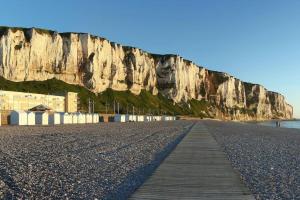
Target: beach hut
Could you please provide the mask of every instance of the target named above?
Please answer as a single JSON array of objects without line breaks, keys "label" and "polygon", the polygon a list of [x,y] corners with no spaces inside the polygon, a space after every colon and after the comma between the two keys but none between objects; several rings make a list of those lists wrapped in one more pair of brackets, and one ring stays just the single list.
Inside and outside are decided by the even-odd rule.
[{"label": "beach hut", "polygon": [[23,111],[12,111],[10,115],[10,123],[13,125],[27,125],[27,113]]},{"label": "beach hut", "polygon": [[93,123],[99,123],[99,114],[93,113],[95,114],[92,114],[93,119]]},{"label": "beach hut", "polygon": [[60,113],[60,116],[61,124],[72,124],[72,116],[68,113]]},{"label": "beach hut", "polygon": [[168,121],[172,120],[172,117],[170,116],[162,116],[162,121]]},{"label": "beach hut", "polygon": [[114,122],[126,122],[126,115],[122,114],[116,114],[114,117]]},{"label": "beach hut", "polygon": [[86,123],[93,123],[93,118],[92,114],[88,113],[86,115]]},{"label": "beach hut", "polygon": [[153,116],[154,121],[161,121],[162,117],[160,116]]},{"label": "beach hut", "polygon": [[38,125],[48,125],[49,121],[48,118],[49,116],[47,112],[35,112],[35,123]]},{"label": "beach hut", "polygon": [[50,115],[49,113],[48,120],[48,124],[52,125],[56,125],[61,123],[60,117],[61,119],[61,114],[59,113],[51,113]]},{"label": "beach hut", "polygon": [[130,116],[131,115],[127,114],[125,116],[125,121],[128,122],[130,121]]},{"label": "beach hut", "polygon": [[152,116],[146,116],[145,121],[150,122],[152,121]]},{"label": "beach hut", "polygon": [[100,116],[99,114],[99,122],[105,122],[105,120],[104,116]]},{"label": "beach hut", "polygon": [[35,121],[35,113],[33,112],[26,112],[27,116],[27,125],[35,125],[36,124]]},{"label": "beach hut", "polygon": [[137,120],[137,116],[135,115],[129,115],[129,121],[132,122],[136,122]]},{"label": "beach hut", "polygon": [[78,118],[78,124],[85,124],[86,122],[86,118],[85,114],[81,113],[78,113],[76,114]]},{"label": "beach hut", "polygon": [[139,122],[143,122],[144,120],[144,116],[142,115],[138,115],[137,118],[138,123]]},{"label": "beach hut", "polygon": [[72,118],[72,124],[78,124],[78,117],[76,113],[73,113],[71,114]]}]

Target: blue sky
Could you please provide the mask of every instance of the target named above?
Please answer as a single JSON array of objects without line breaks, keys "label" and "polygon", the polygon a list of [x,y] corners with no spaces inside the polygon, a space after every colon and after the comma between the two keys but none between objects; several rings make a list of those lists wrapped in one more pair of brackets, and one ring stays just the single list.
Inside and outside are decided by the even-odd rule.
[{"label": "blue sky", "polygon": [[0,16],[0,25],[30,27],[39,27],[63,31],[86,32],[105,37],[112,41],[127,45],[135,46],[151,52],[164,54],[171,53],[180,55],[210,69],[227,72],[245,81],[262,84],[270,90],[276,91],[285,95],[288,102],[294,106],[295,116],[300,118],[300,94],[299,90],[300,82],[300,1],[296,0],[174,0],[110,0],[105,1],[97,0],[51,0],[46,1],[34,0],[0,0],[1,9]]}]

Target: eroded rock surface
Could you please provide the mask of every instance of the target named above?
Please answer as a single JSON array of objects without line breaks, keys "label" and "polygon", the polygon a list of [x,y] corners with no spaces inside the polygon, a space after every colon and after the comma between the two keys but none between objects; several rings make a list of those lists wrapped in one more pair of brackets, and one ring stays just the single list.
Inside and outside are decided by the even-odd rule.
[{"label": "eroded rock surface", "polygon": [[266,90],[262,85],[246,83],[225,73],[211,71],[184,59],[177,55],[158,55],[149,53],[137,48],[124,46],[109,41],[109,40],[84,33],[63,33],[33,28],[28,29],[1,27],[0,32],[0,76],[12,81],[45,80],[55,78],[71,84],[82,85],[96,93],[104,91],[108,88],[119,91],[129,90],[135,94],[139,94],[143,88],[150,91],[155,95],[159,92],[176,102],[186,101],[193,99],[199,100],[204,99],[216,105],[215,116],[222,118],[251,120],[249,119],[293,118],[293,107],[286,103],[284,96],[280,94]]}]

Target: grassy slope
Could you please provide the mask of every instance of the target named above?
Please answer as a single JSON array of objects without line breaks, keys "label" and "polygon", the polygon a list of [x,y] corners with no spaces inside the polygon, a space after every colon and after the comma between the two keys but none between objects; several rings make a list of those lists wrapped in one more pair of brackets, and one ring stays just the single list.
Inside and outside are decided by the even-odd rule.
[{"label": "grassy slope", "polygon": [[68,91],[73,92],[77,92],[80,98],[79,109],[86,112],[88,105],[88,98],[95,100],[95,111],[105,113],[106,111],[106,103],[108,106],[108,112],[113,113],[113,101],[119,102],[120,112],[123,113],[127,113],[127,106],[130,114],[132,111],[132,107],[135,106],[135,113],[148,113],[157,114],[161,113],[182,115],[186,115],[202,117],[207,117],[209,102],[193,100],[189,101],[190,107],[187,103],[177,104],[170,100],[160,94],[156,96],[147,91],[143,90],[140,95],[135,95],[128,91],[114,91],[110,89],[96,95],[85,88],[81,86],[68,84],[62,81],[56,79],[52,79],[44,81],[37,81],[15,82],[9,81],[1,77],[0,78],[0,89],[3,90],[35,93],[48,94],[63,94]]}]

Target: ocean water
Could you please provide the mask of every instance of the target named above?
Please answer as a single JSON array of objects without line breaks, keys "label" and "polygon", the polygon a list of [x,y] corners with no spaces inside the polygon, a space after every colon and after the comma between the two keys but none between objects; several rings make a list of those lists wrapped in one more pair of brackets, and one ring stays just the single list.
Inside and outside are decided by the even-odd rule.
[{"label": "ocean water", "polygon": [[[281,127],[288,128],[295,128],[300,129],[300,120],[294,120],[292,121],[282,121],[280,122],[281,126]],[[264,122],[258,122],[258,124],[268,126],[276,127],[276,121],[268,121]]]}]

